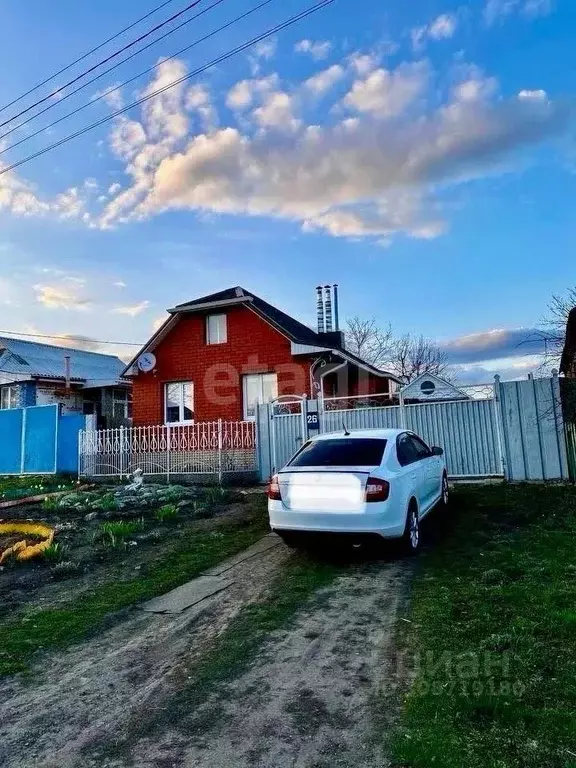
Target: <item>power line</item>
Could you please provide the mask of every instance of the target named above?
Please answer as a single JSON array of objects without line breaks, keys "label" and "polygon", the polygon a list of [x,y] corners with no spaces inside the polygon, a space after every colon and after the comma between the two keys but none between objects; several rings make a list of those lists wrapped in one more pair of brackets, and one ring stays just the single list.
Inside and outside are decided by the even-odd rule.
[{"label": "power line", "polygon": [[196,0],[177,13],[154,27],[150,30],[124,46],[77,76],[64,85],[58,88],[2,123],[0,123],[0,128],[4,126],[38,106],[61,93],[64,90],[101,66],[107,63],[118,56],[122,53],[148,37],[155,32],[190,10],[203,0]]},{"label": "power line", "polygon": [[119,345],[139,347],[143,346],[143,343],[132,343],[121,341],[107,341],[92,339],[88,339],[84,337],[61,335],[54,335],[18,332],[6,330],[0,330],[0,335],[20,336],[34,338],[54,339],[70,341],[78,341],[84,343]]},{"label": "power line", "polygon": [[[260,4],[238,16],[175,53],[167,57],[161,62],[150,67],[116,86],[97,96],[88,102],[47,125],[0,150],[1,155],[28,141],[96,103],[113,93],[118,91],[147,74],[159,68],[162,64],[179,56],[267,5],[274,0],[264,0]],[[164,35],[115,65],[67,94],[59,102],[50,105],[26,120],[0,135],[0,141],[41,115],[59,105],[64,101],[77,93],[139,54],[143,51],[214,8],[226,0],[216,0],[213,4],[168,32]]]},{"label": "power line", "polygon": [[101,119],[26,157],[19,161],[0,169],[0,176],[7,173],[44,154],[106,123],[180,84],[204,72],[214,66],[238,54],[282,30],[333,3],[336,0],[320,0],[322,1],[293,16],[281,23],[241,45],[214,59],[190,73],[143,97]]},{"label": "power line", "polygon": [[37,84],[27,91],[12,101],[0,107],[0,113],[17,103],[49,82],[70,69],[125,33],[160,10],[175,0],[167,0],[140,18],[78,58],[41,82]]}]

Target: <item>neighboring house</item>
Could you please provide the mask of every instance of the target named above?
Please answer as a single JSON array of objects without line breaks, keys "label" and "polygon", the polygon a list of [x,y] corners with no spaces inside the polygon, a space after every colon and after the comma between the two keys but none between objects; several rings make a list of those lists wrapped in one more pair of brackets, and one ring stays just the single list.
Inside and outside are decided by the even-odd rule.
[{"label": "neighboring house", "polygon": [[131,415],[131,386],[129,381],[120,377],[126,364],[115,356],[4,337],[0,337],[0,409],[6,409],[60,403],[63,413],[95,414],[98,427],[107,427],[125,424]]},{"label": "neighboring house", "polygon": [[[399,380],[395,375],[378,369],[347,351],[344,346],[344,335],[338,328],[337,286],[333,291],[328,287],[317,289],[318,331],[313,330],[247,290],[235,287],[196,299],[168,310],[170,317],[125,369],[124,375],[132,377],[134,402],[133,422],[137,426],[166,423],[177,424],[217,420],[254,420],[257,403],[269,401],[280,395],[296,395],[341,397],[392,392]],[[147,362],[147,373],[139,369],[138,360]]]},{"label": "neighboring house", "polygon": [[444,400],[466,400],[470,399],[469,395],[448,381],[431,373],[425,372],[401,389],[403,399],[404,403],[429,402]]}]

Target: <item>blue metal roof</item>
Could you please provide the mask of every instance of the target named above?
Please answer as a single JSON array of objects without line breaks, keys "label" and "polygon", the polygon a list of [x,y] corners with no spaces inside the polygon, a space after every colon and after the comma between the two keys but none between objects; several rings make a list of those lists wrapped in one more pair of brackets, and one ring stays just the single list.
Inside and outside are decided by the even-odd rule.
[{"label": "blue metal roof", "polygon": [[125,363],[115,356],[64,347],[55,346],[6,337],[0,337],[0,374],[16,374],[19,380],[23,375],[32,378],[65,378],[65,355],[70,356],[70,377],[73,382],[85,382],[84,386],[110,386],[120,382]]}]

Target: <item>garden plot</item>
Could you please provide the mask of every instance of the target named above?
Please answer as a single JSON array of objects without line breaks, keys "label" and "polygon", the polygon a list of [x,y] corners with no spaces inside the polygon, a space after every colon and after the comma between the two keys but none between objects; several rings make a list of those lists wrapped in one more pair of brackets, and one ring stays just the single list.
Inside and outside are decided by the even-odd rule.
[{"label": "garden plot", "polygon": [[[247,495],[217,487],[164,486],[149,484],[134,492],[120,486],[102,486],[86,491],[69,488],[70,492],[57,496],[46,496],[43,502],[0,510],[0,520],[5,522],[18,521],[40,523],[54,530],[53,542],[39,556],[25,562],[9,556],[0,567],[0,615],[17,611],[25,605],[40,601],[43,607],[67,599],[72,594],[91,589],[112,579],[133,579],[140,572],[145,573],[155,558],[163,557],[173,549],[193,548],[195,535],[212,532],[217,535],[220,527],[231,521],[239,526],[248,525],[254,516]],[[9,544],[19,536],[11,534]]]}]

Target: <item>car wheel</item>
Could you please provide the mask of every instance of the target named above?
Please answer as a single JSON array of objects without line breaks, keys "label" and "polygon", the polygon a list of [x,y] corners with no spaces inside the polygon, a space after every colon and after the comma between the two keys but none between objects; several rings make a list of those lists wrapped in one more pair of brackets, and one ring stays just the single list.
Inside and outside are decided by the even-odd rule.
[{"label": "car wheel", "polygon": [[420,528],[418,511],[416,503],[412,501],[409,506],[404,533],[402,539],[402,549],[404,554],[410,555],[414,555],[418,552],[420,545]]},{"label": "car wheel", "polygon": [[443,476],[442,481],[441,504],[444,509],[448,506],[449,498],[449,488],[448,483],[447,476],[444,472]]}]

